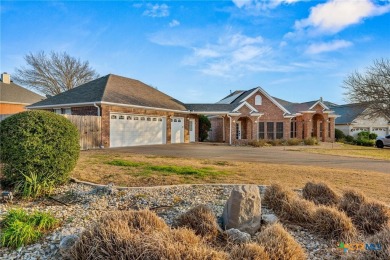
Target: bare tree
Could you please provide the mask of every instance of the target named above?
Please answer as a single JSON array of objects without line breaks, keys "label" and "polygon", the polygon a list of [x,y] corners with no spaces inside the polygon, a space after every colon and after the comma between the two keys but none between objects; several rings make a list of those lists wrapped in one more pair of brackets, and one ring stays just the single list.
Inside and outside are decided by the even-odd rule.
[{"label": "bare tree", "polygon": [[374,64],[367,68],[365,74],[362,74],[356,71],[347,77],[344,81],[344,87],[347,91],[345,94],[350,101],[354,103],[359,103],[363,106],[369,108],[366,113],[366,115],[372,118],[381,116],[390,119],[390,59],[387,59],[374,60]]},{"label": "bare tree", "polygon": [[82,84],[97,78],[99,76],[89,65],[88,61],[81,61],[67,54],[66,52],[60,53],[51,52],[48,57],[43,50],[35,55],[31,53],[25,56],[25,60],[29,68],[22,67],[16,69],[16,74],[14,78],[15,81],[21,84],[29,87],[47,95],[56,95],[60,93],[76,87]]}]

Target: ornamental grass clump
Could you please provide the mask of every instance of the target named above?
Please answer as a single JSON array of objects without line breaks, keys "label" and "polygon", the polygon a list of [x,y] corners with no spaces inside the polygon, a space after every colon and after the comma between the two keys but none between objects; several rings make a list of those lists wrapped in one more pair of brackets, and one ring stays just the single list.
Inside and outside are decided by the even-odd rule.
[{"label": "ornamental grass clump", "polygon": [[388,207],[382,203],[376,202],[370,201],[372,202],[367,202],[362,204],[356,214],[353,218],[356,226],[361,230],[367,234],[374,234],[379,231],[386,227],[390,220],[390,211]]},{"label": "ornamental grass clump", "polygon": [[220,233],[220,228],[217,223],[217,219],[212,211],[208,206],[204,205],[200,205],[191,209],[185,213],[179,216],[177,220],[177,225],[180,227],[186,227],[191,229],[195,231],[195,234],[200,236],[204,238],[208,241],[215,241]]},{"label": "ornamental grass clump", "polygon": [[390,258],[390,225],[387,225],[383,230],[368,238],[366,242],[366,243],[370,245],[373,244],[377,250],[365,250],[361,256],[361,260],[370,260],[374,259],[383,260],[389,260]]},{"label": "ornamental grass clump", "polygon": [[368,200],[364,194],[358,191],[354,190],[346,190],[341,197],[338,206],[338,208],[343,211],[350,217],[351,217],[353,220],[355,216],[361,205],[367,202]]},{"label": "ornamental grass clump", "polygon": [[281,224],[277,223],[265,228],[261,233],[257,235],[256,240],[260,245],[264,247],[269,256],[269,259],[274,260],[287,260],[294,259],[298,260],[303,259],[307,259],[305,251],[283,227]]},{"label": "ornamental grass clump", "polygon": [[302,195],[304,199],[311,201],[318,205],[325,205],[330,206],[338,204],[339,200],[339,197],[336,192],[332,189],[326,184],[322,183],[315,183],[309,182],[307,183],[306,183],[302,191]]},{"label": "ornamental grass clump", "polygon": [[230,260],[270,260],[269,256],[264,247],[256,243],[251,242],[253,243],[249,243],[238,245],[234,245],[230,252]]},{"label": "ornamental grass clump", "polygon": [[79,240],[69,249],[68,255],[73,259],[80,259],[84,260],[93,259],[157,259],[213,259],[217,260],[222,259],[227,259],[228,255],[224,252],[218,251],[203,243],[203,240],[191,230],[186,228],[171,229],[154,213],[146,210],[140,211],[126,211],[110,213],[102,218],[93,226],[82,233]]},{"label": "ornamental grass clump", "polygon": [[0,234],[1,245],[7,247],[16,248],[36,242],[40,238],[46,233],[51,230],[58,226],[59,222],[58,220],[48,213],[36,211],[36,212],[29,214],[25,210],[21,209],[11,209],[5,216],[1,224],[2,228]]},{"label": "ornamental grass clump", "polygon": [[334,208],[326,206],[319,206],[316,210],[313,216],[314,218],[311,229],[323,237],[327,239],[333,239],[339,241],[351,242],[355,239],[357,235],[357,231],[351,220],[345,213],[338,210]]}]

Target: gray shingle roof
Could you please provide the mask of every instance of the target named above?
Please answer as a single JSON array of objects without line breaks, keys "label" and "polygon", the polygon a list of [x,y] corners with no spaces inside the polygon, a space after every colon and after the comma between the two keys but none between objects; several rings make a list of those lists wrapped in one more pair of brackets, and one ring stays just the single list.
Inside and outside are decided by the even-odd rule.
[{"label": "gray shingle roof", "polygon": [[335,111],[335,114],[340,115],[340,117],[336,118],[335,123],[338,124],[347,124],[352,123],[352,121],[362,114],[366,107],[361,105],[361,104],[356,103],[354,104],[350,104],[335,106],[330,106],[331,110]]},{"label": "gray shingle roof", "polygon": [[12,82],[9,84],[4,83],[0,81],[0,102],[9,102],[23,104],[31,104],[39,101],[43,99],[45,99],[46,98],[40,95],[39,95]]},{"label": "gray shingle roof", "polygon": [[49,98],[48,99],[34,104],[29,107],[44,106],[84,103],[97,102],[107,102],[140,106],[177,110],[186,110],[186,107],[179,101],[161,92],[156,89],[137,80],[111,74],[105,76],[89,82],[70,90]]}]

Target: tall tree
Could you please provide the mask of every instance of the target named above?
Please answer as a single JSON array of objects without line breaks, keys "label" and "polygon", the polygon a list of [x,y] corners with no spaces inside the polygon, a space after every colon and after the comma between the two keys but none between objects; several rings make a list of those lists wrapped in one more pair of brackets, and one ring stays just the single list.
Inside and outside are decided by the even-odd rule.
[{"label": "tall tree", "polygon": [[60,93],[76,87],[82,84],[92,80],[99,76],[89,65],[89,61],[82,61],[71,56],[65,52],[61,53],[51,52],[50,55],[46,55],[44,51],[33,54],[31,53],[25,56],[25,60],[28,66],[27,68],[25,67],[17,68],[14,80],[21,84],[29,87],[47,95],[56,95]]},{"label": "tall tree", "polygon": [[362,106],[370,108],[366,111],[366,115],[372,118],[377,117],[386,117],[390,119],[390,59],[380,59],[374,61],[373,65],[367,68],[364,74],[357,72],[357,71],[348,76],[344,81],[344,87],[347,91],[345,94],[350,101],[356,103],[361,103]]}]

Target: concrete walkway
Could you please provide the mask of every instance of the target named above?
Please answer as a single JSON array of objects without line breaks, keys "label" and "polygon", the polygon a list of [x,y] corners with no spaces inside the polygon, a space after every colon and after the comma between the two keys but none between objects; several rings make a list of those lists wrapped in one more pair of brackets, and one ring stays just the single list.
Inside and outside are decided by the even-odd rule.
[{"label": "concrete walkway", "polygon": [[385,173],[390,173],[390,161],[371,159],[347,157],[330,155],[314,154],[300,151],[293,147],[267,147],[263,148],[243,147],[228,146],[219,144],[201,143],[197,144],[176,144],[158,145],[118,148],[111,148],[110,151],[116,151],[149,155],[168,156],[177,157],[196,158],[216,160],[241,161],[279,164],[298,165],[316,166],[336,169],[340,168],[347,169],[373,171]]}]

